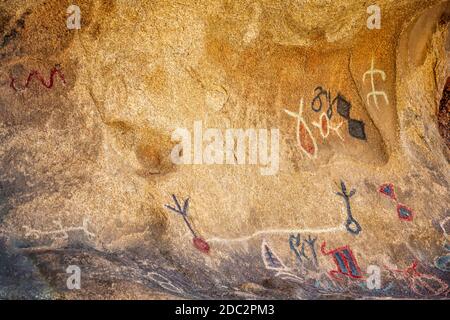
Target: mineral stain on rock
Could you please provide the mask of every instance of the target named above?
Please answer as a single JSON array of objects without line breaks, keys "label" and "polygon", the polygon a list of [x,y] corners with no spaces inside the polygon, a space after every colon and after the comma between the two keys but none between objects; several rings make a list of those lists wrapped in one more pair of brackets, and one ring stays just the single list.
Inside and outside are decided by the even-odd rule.
[{"label": "mineral stain on rock", "polygon": [[450,78],[448,78],[446,82],[441,101],[440,101],[438,117],[439,131],[446,144],[449,149],[450,147]]}]

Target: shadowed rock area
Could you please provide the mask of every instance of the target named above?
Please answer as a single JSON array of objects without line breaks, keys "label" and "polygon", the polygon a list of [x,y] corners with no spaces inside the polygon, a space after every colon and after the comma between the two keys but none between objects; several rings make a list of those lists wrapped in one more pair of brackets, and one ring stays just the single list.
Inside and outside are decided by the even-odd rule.
[{"label": "shadowed rock area", "polygon": [[[448,89],[450,46],[450,2],[443,0],[378,0],[374,9],[372,1],[358,0],[161,1],[103,0],[77,1],[79,12],[67,9],[74,3],[63,0],[0,2],[0,299],[383,299],[391,298],[448,299],[450,282],[449,131]],[[70,287],[75,276],[80,272],[80,288]],[[80,29],[68,26],[80,17]]]}]

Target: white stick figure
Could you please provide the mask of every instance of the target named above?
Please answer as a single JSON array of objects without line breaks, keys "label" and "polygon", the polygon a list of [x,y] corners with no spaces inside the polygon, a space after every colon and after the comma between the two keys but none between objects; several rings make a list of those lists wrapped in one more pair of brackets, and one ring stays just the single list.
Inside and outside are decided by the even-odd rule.
[{"label": "white stick figure", "polygon": [[378,101],[377,96],[383,96],[387,105],[389,105],[389,101],[387,96],[385,92],[383,91],[377,91],[375,87],[375,74],[380,74],[383,81],[386,81],[386,73],[383,71],[379,69],[375,69],[375,62],[373,56],[372,58],[371,65],[371,69],[364,73],[363,78],[363,82],[365,82],[366,78],[366,76],[370,76],[371,80],[371,85],[372,91],[368,94],[367,95],[367,103],[369,106],[370,102],[370,97],[372,97],[376,107],[378,110]]}]

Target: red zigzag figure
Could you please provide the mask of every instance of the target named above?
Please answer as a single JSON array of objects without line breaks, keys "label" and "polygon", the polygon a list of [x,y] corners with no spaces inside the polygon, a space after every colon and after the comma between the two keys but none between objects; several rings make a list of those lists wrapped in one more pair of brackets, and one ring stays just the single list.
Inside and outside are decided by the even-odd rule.
[{"label": "red zigzag figure", "polygon": [[60,69],[56,66],[51,69],[49,81],[47,83],[43,76],[39,73],[39,71],[34,70],[29,73],[27,80],[23,88],[24,89],[17,88],[15,82],[17,81],[11,75],[10,79],[11,77],[10,87],[15,91],[21,91],[27,89],[34,78],[37,78],[41,83],[44,86],[48,89],[52,88],[54,84],[54,79],[55,75],[58,75],[64,85],[66,84],[65,78],[64,75]]}]

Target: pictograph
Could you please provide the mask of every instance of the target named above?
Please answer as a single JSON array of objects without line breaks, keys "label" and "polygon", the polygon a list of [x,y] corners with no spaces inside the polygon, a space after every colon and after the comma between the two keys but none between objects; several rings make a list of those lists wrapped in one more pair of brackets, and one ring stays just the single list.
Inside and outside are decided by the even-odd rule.
[{"label": "pictograph", "polygon": [[346,206],[347,218],[345,225],[347,231],[355,235],[358,235],[361,231],[362,229],[360,225],[353,216],[352,213],[350,203],[350,199],[356,192],[355,188],[354,190],[353,188],[350,192],[347,191],[347,187],[343,181],[341,181],[340,186],[342,191],[335,194],[343,198]]},{"label": "pictograph", "polygon": [[395,202],[397,206],[396,207],[397,213],[400,220],[408,221],[412,221],[414,217],[414,211],[410,208],[403,204],[398,202],[396,193],[395,192],[394,185],[391,183],[387,183],[380,186],[379,191],[382,194],[386,196]]},{"label": "pictograph", "polygon": [[[316,254],[315,244],[317,237],[312,238],[310,234],[307,238],[301,239],[300,233],[295,234],[297,235],[291,234],[289,237],[289,245],[290,249],[295,255],[299,264],[303,264],[304,260],[308,261],[312,260],[315,266],[319,265],[318,264],[317,253]],[[308,249],[306,251],[306,245]],[[306,252],[309,251],[309,254]]]},{"label": "pictograph", "polygon": [[389,102],[387,94],[384,91],[380,90],[376,90],[375,81],[375,75],[380,75],[382,80],[386,82],[386,74],[383,70],[377,69],[375,67],[375,60],[373,56],[371,62],[371,67],[368,71],[364,73],[363,78],[363,82],[367,81],[366,80],[366,77],[370,77],[371,88],[371,92],[367,94],[367,104],[370,105],[370,99],[371,97],[377,109],[379,108],[378,98],[379,96],[383,97],[387,105],[389,105]]},{"label": "pictograph", "polygon": [[316,141],[312,133],[303,117],[303,99],[300,100],[299,110],[297,114],[293,112],[288,110],[284,110],[288,115],[297,119],[296,133],[296,137],[298,146],[303,152],[305,154],[310,158],[316,158],[318,149]]},{"label": "pictograph", "polygon": [[351,278],[358,279],[363,278],[363,276],[360,268],[353,253],[348,245],[341,247],[328,251],[325,250],[326,242],[323,242],[321,246],[321,252],[325,255],[331,255],[337,268],[338,269],[329,271],[330,276],[337,279],[336,274],[341,274],[347,276]]},{"label": "pictograph", "polygon": [[341,127],[343,123],[342,121],[336,125],[331,125],[331,121],[325,112],[324,112],[320,115],[319,122],[312,122],[313,126],[317,127],[321,135],[324,139],[328,137],[331,131],[334,131],[339,138],[343,141],[344,139],[341,135],[339,130]]},{"label": "pictograph", "polygon": [[208,243],[200,237],[198,236],[197,235],[188,219],[189,199],[189,198],[185,199],[183,207],[182,208],[178,200],[175,195],[172,195],[172,197],[176,206],[177,207],[173,207],[169,205],[165,205],[165,207],[174,212],[182,216],[183,219],[188,228],[192,234],[193,236],[193,243],[195,247],[196,248],[200,251],[204,253],[209,253],[210,247]]},{"label": "pictograph", "polygon": [[32,70],[29,74],[25,83],[23,86],[17,87],[16,79],[11,76],[10,81],[10,87],[15,91],[23,91],[29,87],[34,79],[37,79],[45,88],[50,89],[54,86],[54,79],[57,75],[65,86],[66,82],[60,66],[57,65],[51,69],[49,78],[48,82],[40,72],[36,70]]}]

